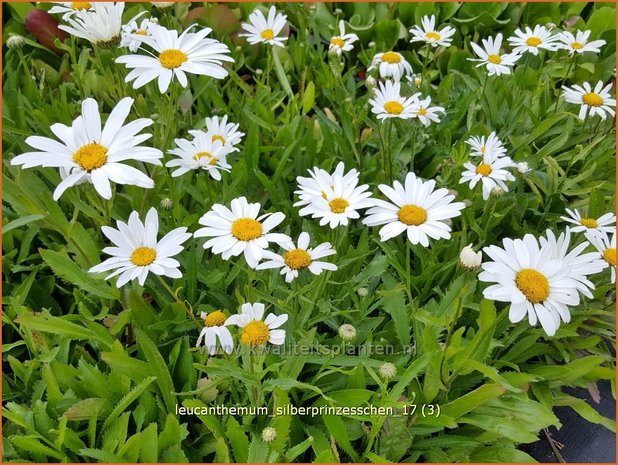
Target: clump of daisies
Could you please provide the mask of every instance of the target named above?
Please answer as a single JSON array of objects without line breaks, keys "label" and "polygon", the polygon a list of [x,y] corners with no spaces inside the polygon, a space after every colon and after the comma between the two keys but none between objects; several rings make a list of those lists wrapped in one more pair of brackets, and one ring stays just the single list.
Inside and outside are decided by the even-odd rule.
[{"label": "clump of daisies", "polygon": [[614,116],[615,112],[616,100],[612,98],[609,92],[612,87],[611,83],[606,85],[601,81],[598,82],[593,89],[589,82],[584,82],[583,85],[573,85],[573,87],[563,86],[563,96],[568,103],[580,105],[580,110],[578,115],[580,120],[584,120],[587,116],[591,117],[597,115],[603,120],[607,119],[607,114]]},{"label": "clump of daisies", "polygon": [[238,35],[242,37],[246,37],[248,42],[251,44],[263,43],[274,46],[285,47],[284,43],[289,37],[279,36],[286,24],[287,15],[278,13],[274,5],[269,8],[268,17],[265,17],[263,13],[260,9],[255,9],[249,16],[249,23],[242,23],[242,27],[245,32]]},{"label": "clump of daisies", "polygon": [[379,88],[375,89],[373,98],[368,101],[372,107],[371,111],[376,115],[379,120],[383,120],[391,118],[407,119],[418,118],[420,123],[427,127],[433,122],[440,122],[440,115],[445,113],[444,108],[439,106],[431,106],[431,97],[421,98],[421,93],[416,93],[409,97],[405,97],[401,95],[401,86],[399,81],[389,81],[379,82]]},{"label": "clump of daisies", "polygon": [[453,27],[447,26],[441,29],[436,28],[436,19],[434,15],[429,16],[425,15],[421,20],[421,26],[415,25],[409,31],[412,36],[413,36],[410,42],[422,42],[430,45],[435,48],[439,46],[448,47],[452,44],[452,37],[456,31]]},{"label": "clump of daisies", "polygon": [[521,56],[517,53],[502,53],[501,48],[503,38],[502,34],[498,34],[495,38],[490,37],[486,39],[482,39],[482,47],[472,42],[470,44],[474,52],[479,58],[468,58],[469,61],[475,61],[480,63],[476,67],[484,66],[487,70],[489,76],[496,75],[511,74],[511,69]]}]

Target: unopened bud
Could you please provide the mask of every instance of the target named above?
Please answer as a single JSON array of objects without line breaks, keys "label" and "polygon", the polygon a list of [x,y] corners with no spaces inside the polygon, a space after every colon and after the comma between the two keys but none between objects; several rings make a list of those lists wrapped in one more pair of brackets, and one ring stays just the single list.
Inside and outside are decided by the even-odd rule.
[{"label": "unopened bud", "polygon": [[350,324],[345,324],[341,325],[338,331],[339,336],[345,341],[350,341],[356,338],[357,332],[356,328]]},{"label": "unopened bud", "polygon": [[468,270],[474,270],[478,268],[481,264],[482,260],[482,252],[475,252],[472,247],[472,243],[462,249],[459,257],[461,265]]}]

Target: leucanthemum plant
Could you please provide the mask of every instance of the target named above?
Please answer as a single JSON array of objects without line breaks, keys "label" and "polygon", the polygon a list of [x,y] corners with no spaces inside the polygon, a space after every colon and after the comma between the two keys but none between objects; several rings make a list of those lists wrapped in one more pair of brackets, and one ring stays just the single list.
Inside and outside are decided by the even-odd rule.
[{"label": "leucanthemum plant", "polygon": [[578,30],[574,33],[567,31],[563,31],[557,35],[558,45],[560,49],[568,50],[571,55],[580,54],[588,52],[596,53],[600,53],[600,48],[606,44],[606,40],[589,40],[591,34],[591,30],[580,31],[582,30]]},{"label": "leucanthemum plant", "polygon": [[515,53],[502,53],[501,48],[503,37],[500,32],[495,38],[490,37],[482,40],[483,48],[472,41],[470,44],[474,52],[480,58],[469,58],[467,60],[479,62],[478,67],[485,66],[489,76],[496,75],[498,76],[511,74],[512,68],[522,55]]},{"label": "leucanthemum plant", "polygon": [[249,16],[249,23],[242,23],[242,28],[247,33],[238,34],[242,37],[246,37],[248,42],[252,44],[264,43],[272,46],[285,47],[285,42],[288,38],[280,35],[286,24],[287,16],[277,12],[276,8],[273,4],[268,11],[268,17],[264,16],[263,12],[259,9],[254,10]]},{"label": "leucanthemum plant", "polygon": [[204,323],[204,328],[201,330],[196,343],[196,347],[203,346],[210,356],[216,354],[218,346],[227,354],[231,354],[234,348],[234,340],[227,326],[231,324],[221,310],[215,310],[210,312],[201,312],[200,317]]},{"label": "leucanthemum plant", "polygon": [[615,116],[615,110],[616,102],[615,98],[611,98],[609,91],[612,87],[611,83],[606,85],[600,80],[593,89],[590,83],[585,82],[581,85],[574,85],[571,87],[563,86],[563,97],[569,103],[581,105],[578,116],[580,120],[585,120],[588,116],[591,117],[597,115],[604,121],[607,117],[608,113],[611,117]]},{"label": "leucanthemum plant", "polygon": [[408,31],[414,36],[411,38],[410,42],[422,42],[430,45],[435,48],[439,46],[448,47],[452,44],[452,37],[456,31],[452,26],[446,26],[441,29],[436,29],[436,17],[433,15],[429,16],[425,15],[421,20],[421,26],[416,25]]},{"label": "leucanthemum plant", "polygon": [[610,233],[616,230],[616,215],[612,213],[608,213],[604,214],[598,218],[592,218],[581,214],[579,210],[575,209],[572,210],[567,208],[566,212],[568,216],[561,216],[561,219],[567,222],[575,225],[575,227],[571,227],[571,232],[587,232]]},{"label": "leucanthemum plant", "polygon": [[393,51],[386,51],[388,52],[378,53],[373,57],[371,66],[367,69],[370,71],[377,69],[381,78],[386,79],[393,79],[398,81],[405,76],[413,76],[413,71],[411,66],[409,63],[401,53]]},{"label": "leucanthemum plant", "polygon": [[[239,147],[235,147],[241,142],[243,137],[245,134],[239,130],[239,123],[228,122],[228,115],[224,115],[220,118],[219,116],[207,117],[205,119],[205,130],[211,138],[212,142],[219,141],[221,142],[223,146],[228,148],[232,151],[239,151]],[[196,135],[195,132],[190,131],[191,134]]]},{"label": "leucanthemum plant", "polygon": [[553,51],[557,50],[558,46],[556,42],[558,38],[549,30],[545,26],[537,25],[532,29],[526,26],[525,30],[519,29],[515,30],[515,35],[507,39],[509,43],[513,48],[513,53],[521,55],[525,53],[530,53],[537,56],[540,50]]},{"label": "leucanthemum plant", "polygon": [[358,36],[353,33],[346,33],[345,27],[345,23],[342,19],[338,24],[339,30],[339,35],[332,36],[329,42],[329,51],[332,51],[338,55],[340,55],[344,52],[348,52],[354,49],[354,43],[359,40]]},{"label": "leucanthemum plant", "polygon": [[504,192],[508,192],[507,181],[513,181],[516,179],[507,168],[514,168],[515,164],[510,157],[504,156],[500,157],[495,155],[485,154],[481,161],[475,163],[467,162],[463,165],[465,169],[460,180],[460,184],[464,183],[468,183],[470,189],[474,189],[477,184],[481,182],[483,200],[487,200],[495,187],[500,187]]}]

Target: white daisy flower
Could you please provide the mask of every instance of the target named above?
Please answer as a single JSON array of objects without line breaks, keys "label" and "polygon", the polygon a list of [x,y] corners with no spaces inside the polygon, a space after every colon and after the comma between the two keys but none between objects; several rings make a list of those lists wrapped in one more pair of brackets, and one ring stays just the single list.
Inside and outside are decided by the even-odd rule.
[{"label": "white daisy flower", "polygon": [[514,323],[522,321],[527,315],[529,323],[534,326],[540,321],[542,327],[548,336],[553,336],[560,325],[560,319],[567,323],[571,320],[568,306],[579,304],[578,282],[569,275],[569,267],[563,260],[556,258],[558,254],[550,243],[545,243],[541,248],[535,237],[527,233],[523,239],[503,239],[503,248],[493,245],[483,248],[484,252],[492,261],[482,263],[483,270],[479,275],[479,280],[483,282],[494,283],[483,291],[484,298],[492,300],[510,303],[509,320]]},{"label": "white daisy flower", "polygon": [[217,140],[221,141],[224,147],[229,147],[233,151],[240,151],[235,146],[241,142],[242,138],[245,134],[239,131],[239,124],[230,122],[228,122],[228,116],[224,115],[221,119],[217,116],[205,118],[206,131],[211,137],[213,142]]},{"label": "white daisy flower", "polygon": [[516,163],[516,166],[518,173],[522,174],[526,174],[527,173],[531,170],[527,162],[518,162],[520,163]]},{"label": "white daisy flower", "polygon": [[392,51],[381,53],[376,54],[372,60],[372,64],[368,69],[368,71],[378,68],[380,77],[384,79],[388,78],[392,78],[397,81],[401,79],[404,76],[413,75],[413,71],[411,66],[404,57],[400,53]]},{"label": "white daisy flower", "polygon": [[571,228],[572,232],[584,232],[588,231],[602,233],[611,233],[615,231],[616,216],[612,213],[607,213],[596,219],[595,218],[583,217],[579,211],[575,209],[574,210],[566,209],[567,216],[561,216],[562,219],[577,226]]},{"label": "white daisy flower", "polygon": [[143,41],[143,38],[150,35],[150,29],[157,27],[161,27],[158,23],[153,21],[149,18],[143,18],[139,24],[137,21],[138,17],[143,14],[140,13],[126,24],[127,25],[122,26],[120,47],[126,47],[133,53],[137,52]]},{"label": "white daisy flower", "polygon": [[329,51],[334,51],[337,55],[341,55],[343,51],[350,51],[354,49],[353,43],[359,39],[357,35],[353,33],[346,34],[345,29],[345,24],[343,20],[340,20],[339,25],[339,35],[334,36],[330,39],[329,46]]},{"label": "white daisy flower", "polygon": [[445,108],[438,106],[430,106],[431,102],[431,97],[427,96],[426,98],[419,100],[415,103],[413,113],[420,121],[426,128],[433,122],[437,123],[440,122],[440,114],[445,115]]},{"label": "white daisy flower", "polygon": [[395,180],[393,187],[383,184],[378,186],[379,190],[389,198],[390,202],[379,200],[374,201],[376,206],[367,211],[367,216],[362,223],[368,226],[384,225],[379,232],[381,241],[385,241],[406,232],[409,241],[415,245],[420,243],[424,247],[429,247],[429,239],[449,239],[451,228],[447,221],[460,215],[465,204],[461,202],[453,202],[455,196],[449,193],[448,189],[442,188],[435,190],[435,180],[424,181],[417,177],[412,171],[406,175],[404,185]]},{"label": "white daisy flower", "polygon": [[175,139],[176,146],[178,147],[168,152],[178,157],[166,162],[166,167],[179,167],[171,173],[173,177],[178,177],[192,170],[199,169],[206,170],[212,178],[218,181],[222,179],[219,170],[230,171],[231,167],[226,161],[226,156],[232,152],[232,148],[223,145],[219,139],[214,139],[209,133],[201,131],[192,131],[194,139],[190,141],[186,139]]},{"label": "white daisy flower", "polygon": [[588,41],[591,31],[589,30],[583,31],[577,30],[575,36],[573,33],[566,31],[561,32],[557,37],[559,42],[559,48],[569,51],[572,56],[576,53],[580,54],[586,52],[600,53],[600,48],[607,42],[604,40],[600,40]]},{"label": "white daisy flower", "polygon": [[88,272],[97,273],[114,270],[106,279],[119,275],[116,285],[120,287],[134,279],[138,279],[140,285],[143,285],[149,273],[174,278],[179,278],[183,276],[179,269],[180,263],[173,257],[183,251],[183,243],[192,236],[185,227],[176,228],[157,241],[159,226],[157,211],[152,207],[147,213],[144,224],[140,221],[138,212],[133,211],[129,217],[128,223],[117,221],[117,229],[106,226],[102,227],[102,232],[115,246],[103,248],[103,252],[113,257],[91,268]]},{"label": "white daisy flower", "polygon": [[50,129],[61,142],[46,137],[32,136],[27,138],[26,143],[37,150],[19,155],[11,160],[11,165],[23,165],[23,169],[35,166],[65,168],[69,173],[57,187],[52,196],[57,201],[66,189],[85,180],[93,184],[97,192],[105,199],[110,199],[112,195],[110,181],[120,184],[127,184],[147,188],[154,188],[154,181],[137,169],[120,162],[132,160],[159,165],[163,154],[160,150],[138,145],[151,137],[151,134],[137,134],[143,129],[153,123],[151,119],[141,118],[124,125],[134,100],[128,97],[121,100],[111,112],[102,130],[101,119],[97,102],[89,97],[82,102],[82,115],[75,119],[71,127],[58,123],[52,125]]},{"label": "white daisy flower", "polygon": [[133,88],[137,89],[157,78],[160,93],[165,93],[174,77],[178,80],[182,87],[186,87],[188,83],[187,73],[208,76],[218,79],[224,79],[229,73],[223,68],[223,62],[234,62],[233,58],[229,56],[230,50],[226,45],[216,40],[206,37],[213,29],[204,28],[195,33],[189,32],[193,25],[179,35],[177,31],[167,29],[163,27],[153,27],[149,30],[150,34],[142,38],[142,46],[146,45],[154,49],[154,54],[147,51],[148,55],[138,54],[124,55],[117,58],[115,63],[121,63],[131,70],[125,78],[125,82],[133,81]]},{"label": "white daisy flower", "polygon": [[413,36],[410,42],[424,42],[434,47],[440,46],[449,47],[452,41],[452,37],[456,31],[453,27],[447,26],[439,30],[435,28],[436,20],[434,15],[429,16],[425,15],[421,20],[422,28],[415,24],[409,31]]},{"label": "white daisy flower", "polygon": [[319,275],[325,270],[337,270],[337,266],[331,263],[319,261],[319,259],[336,253],[330,243],[323,243],[314,248],[309,248],[310,238],[308,233],[302,232],[298,238],[297,247],[292,243],[280,244],[285,251],[282,256],[267,250],[264,253],[264,259],[267,260],[257,266],[257,270],[281,268],[281,274],[285,276],[285,281],[289,283],[299,276],[300,271],[307,269],[315,275]]},{"label": "white daisy flower", "polygon": [[63,30],[74,36],[85,39],[94,44],[101,47],[108,47],[117,46],[120,41],[122,22],[122,16],[124,9],[124,2],[91,2],[91,9],[78,9],[72,15],[62,18],[67,21],[68,25],[59,25],[58,27]]},{"label": "white daisy flower", "polygon": [[65,20],[70,17],[74,15],[77,11],[92,11],[93,7],[93,3],[89,2],[53,2],[55,5],[47,13],[54,14],[63,14],[62,19]]},{"label": "white daisy flower", "polygon": [[199,229],[194,233],[194,237],[212,237],[204,243],[204,249],[211,249],[213,253],[220,254],[224,260],[243,254],[249,266],[255,268],[264,255],[264,251],[268,246],[268,242],[285,243],[292,241],[287,235],[269,232],[275,227],[281,223],[286,216],[282,213],[270,213],[259,216],[260,203],[248,203],[246,197],[240,197],[231,201],[231,210],[220,204],[214,204],[211,210],[200,218],[199,223],[205,227]]},{"label": "white daisy flower", "polygon": [[504,192],[508,192],[508,188],[504,181],[514,181],[515,177],[506,168],[514,168],[515,164],[510,157],[505,156],[501,157],[485,154],[481,162],[476,164],[468,162],[464,164],[465,169],[459,182],[460,184],[465,183],[469,183],[469,188],[473,190],[479,182],[482,184],[482,195],[484,200],[488,199],[493,189],[497,186],[501,188]]},{"label": "white daisy flower", "polygon": [[533,31],[530,27],[526,27],[524,32],[520,29],[515,30],[515,35],[507,39],[510,45],[514,48],[513,53],[521,55],[526,52],[532,53],[534,56],[538,55],[540,49],[551,51],[557,50],[558,45],[555,41],[559,38],[553,34],[544,26],[536,25]]},{"label": "white daisy flower", "polygon": [[278,35],[285,26],[287,17],[285,14],[277,13],[276,7],[272,5],[269,10],[267,19],[260,9],[255,9],[249,16],[249,23],[242,23],[242,29],[248,33],[238,34],[242,37],[247,37],[247,41],[251,44],[264,43],[275,46],[284,47],[284,41],[288,39],[287,37],[279,37]]},{"label": "white daisy flower", "polygon": [[468,58],[469,61],[475,61],[480,62],[476,67],[485,66],[488,71],[488,75],[494,75],[511,74],[511,68],[521,56],[515,53],[505,54],[501,54],[502,34],[498,34],[495,39],[490,37],[482,40],[483,48],[472,42],[470,44],[479,59]]},{"label": "white daisy flower", "polygon": [[539,237],[541,247],[548,243],[555,254],[552,258],[563,260],[569,269],[569,277],[574,279],[577,283],[577,290],[582,294],[593,299],[593,294],[589,291],[594,289],[595,285],[586,278],[590,275],[595,274],[600,272],[609,265],[601,259],[601,255],[597,252],[582,253],[590,244],[584,241],[569,251],[569,247],[571,239],[571,233],[568,226],[563,233],[561,233],[557,239],[552,230],[547,230],[547,237]]},{"label": "white daisy flower", "polygon": [[369,100],[372,107],[372,113],[376,114],[379,120],[390,118],[410,119],[416,116],[414,111],[418,102],[418,97],[419,93],[407,98],[400,95],[400,83],[396,81],[379,82],[379,89],[375,89],[374,94],[374,98]]},{"label": "white daisy flower", "polygon": [[264,304],[260,303],[246,303],[241,306],[241,313],[229,317],[225,323],[235,325],[243,329],[240,336],[241,343],[253,348],[264,345],[268,342],[274,345],[282,345],[285,341],[285,329],[279,329],[288,319],[288,314],[282,314],[278,316],[271,313],[263,320],[265,308]]},{"label": "white daisy flower", "polygon": [[603,82],[599,80],[593,90],[591,86],[588,82],[584,82],[583,87],[575,84],[571,89],[567,86],[563,86],[563,95],[566,101],[570,103],[581,105],[579,113],[579,119],[584,120],[589,113],[589,116],[599,115],[603,121],[606,119],[606,112],[613,116],[615,115],[615,111],[612,107],[616,107],[616,100],[611,98],[609,91],[612,87],[611,83],[603,87]]},{"label": "white daisy flower", "polygon": [[299,210],[299,216],[305,216],[310,215],[314,218],[320,218],[319,224],[323,226],[327,224],[333,229],[340,225],[348,226],[350,219],[358,219],[360,216],[358,210],[368,208],[374,204],[369,191],[368,193],[369,185],[362,185],[358,186],[358,178],[350,176],[348,177],[337,175],[332,175],[332,186],[322,186],[325,188],[320,195],[308,197],[294,204],[294,206],[305,206]]},{"label": "white daisy flower", "polygon": [[616,281],[616,233],[612,234],[611,240],[606,232],[600,233],[596,231],[589,231],[584,234],[590,242],[598,251],[610,267],[611,271],[611,282],[613,285]]},{"label": "white daisy flower", "polygon": [[359,178],[359,173],[355,168],[346,173],[344,172],[345,167],[343,162],[339,162],[332,174],[323,169],[316,167],[308,170],[310,177],[297,177],[297,180],[299,189],[295,191],[300,200],[293,205],[296,206],[303,206],[312,203],[315,198],[326,198],[326,193],[334,188],[334,184],[333,179],[339,176],[342,180],[342,184],[346,186],[351,183],[358,184]]},{"label": "white daisy flower", "polygon": [[497,156],[504,156],[507,151],[503,144],[493,130],[489,136],[471,136],[465,143],[471,146],[472,150],[470,154],[472,156],[483,156],[486,154]]},{"label": "white daisy flower", "polygon": [[202,341],[205,348],[211,356],[215,354],[217,350],[217,338],[223,351],[228,354],[232,353],[234,345],[233,339],[229,330],[226,326],[230,324],[226,319],[225,314],[219,310],[208,313],[202,311],[200,315],[204,323],[205,327],[201,331],[196,343],[196,347],[200,347]]}]

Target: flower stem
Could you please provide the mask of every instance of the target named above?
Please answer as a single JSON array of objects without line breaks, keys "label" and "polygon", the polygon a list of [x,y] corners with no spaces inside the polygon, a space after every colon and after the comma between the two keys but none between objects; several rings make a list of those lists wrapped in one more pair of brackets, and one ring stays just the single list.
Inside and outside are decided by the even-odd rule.
[{"label": "flower stem", "polygon": [[157,275],[158,280],[178,304],[182,305],[190,319],[194,322],[197,328],[201,330],[203,325],[199,323],[192,311],[188,308],[185,302],[179,299],[177,295],[171,288],[164,280],[160,275]]}]

